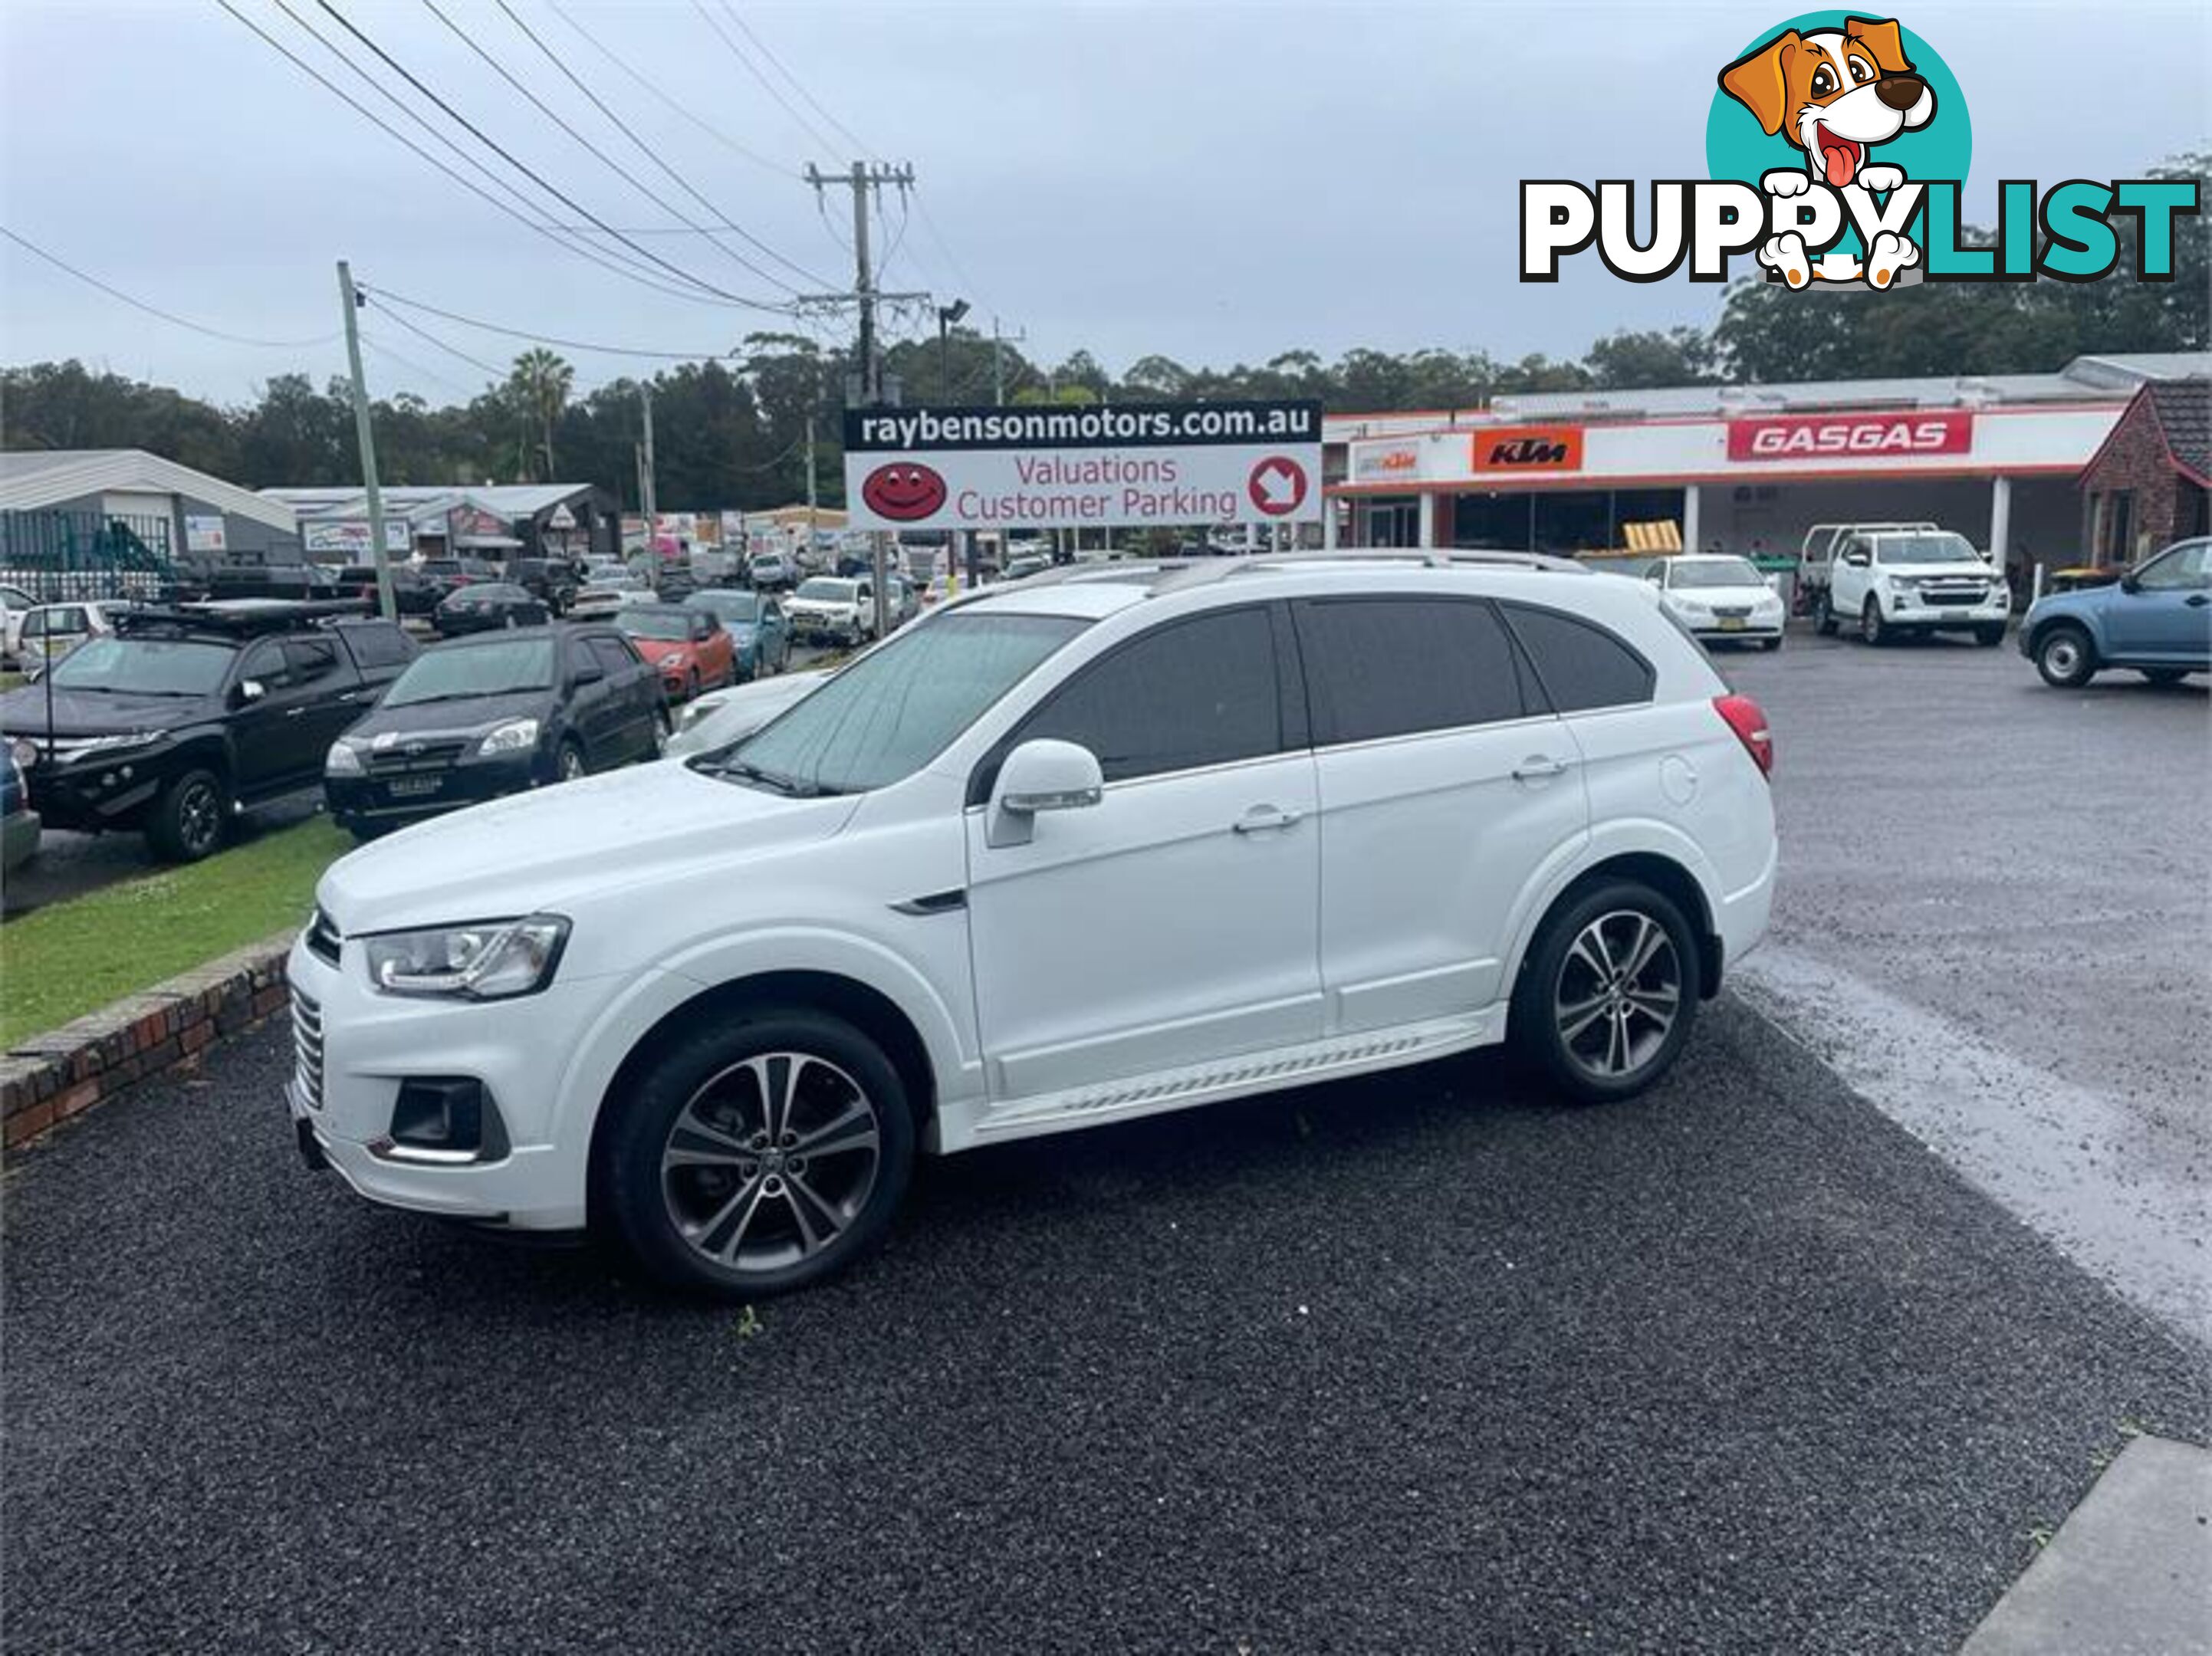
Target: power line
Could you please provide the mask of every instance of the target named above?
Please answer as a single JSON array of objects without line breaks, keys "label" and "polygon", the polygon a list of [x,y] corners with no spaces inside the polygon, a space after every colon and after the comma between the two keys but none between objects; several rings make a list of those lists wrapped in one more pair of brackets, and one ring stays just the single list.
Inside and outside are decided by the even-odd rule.
[{"label": "power line", "polygon": [[333,333],[305,339],[270,339],[239,335],[185,318],[139,299],[81,270],[6,227],[0,225],[0,234],[42,260],[113,299],[139,311],[190,331],[232,343],[273,349],[305,349],[331,343],[338,337]]},{"label": "power line", "polygon": [[817,286],[823,285],[823,278],[793,261],[721,214],[709,200],[641,137],[556,53],[504,0],[495,0],[501,9],[551,64],[642,154],[700,204],[719,225],[739,236],[763,253]]},{"label": "power line", "polygon": [[724,12],[808,104],[842,136],[848,142],[864,159],[873,155],[872,148],[854,134],[817,100],[726,0],[719,0]]},{"label": "power line", "polygon": [[[378,307],[385,318],[403,328],[441,350],[489,374],[495,379],[504,377],[509,370],[493,365],[461,349],[392,310]],[[356,287],[365,298],[373,300],[375,296],[361,288],[357,282]]]},{"label": "power line", "polygon": [[[299,70],[434,168],[495,209],[539,234],[565,252],[579,255],[635,282],[696,303],[717,304],[720,301],[617,262],[619,255],[562,240],[545,225],[512,207],[459,173],[394,127],[237,9],[230,0],[215,0],[215,3]],[[292,20],[387,97],[393,95],[295,15]],[[486,174],[523,200],[520,194],[487,171]]]},{"label": "power line", "polygon": [[676,113],[744,159],[787,179],[800,177],[795,168],[776,162],[726,134],[672,97],[605,44],[556,0],[545,0],[550,9],[598,52],[661,105]]},{"label": "power line", "polygon": [[362,283],[362,288],[374,304],[396,305],[481,331],[537,343],[617,355],[683,361],[720,360],[736,355],[735,346],[722,350],[680,352],[613,345],[569,339],[511,327],[460,314]]},{"label": "power line", "polygon": [[695,10],[751,76],[823,150],[832,153],[842,147],[830,139],[783,94],[730,34],[716,21],[702,0],[692,0]]},{"label": "power line", "polygon": [[[425,7],[477,58],[590,155],[658,207],[688,227],[705,234],[708,229],[656,192],[635,174],[613,159],[536,94],[490,52],[458,26],[434,0],[422,0]],[[791,293],[795,291],[788,281],[775,276],[718,239],[711,245],[755,277]],[[756,243],[772,257],[781,258],[763,244]],[[567,69],[556,58],[556,66]]]},{"label": "power line", "polygon": [[449,379],[403,355],[364,330],[360,336],[362,343],[398,364],[433,384],[457,395],[472,397],[478,393],[468,391]]},{"label": "power line", "polygon": [[574,211],[611,233],[647,261],[686,282],[740,306],[773,312],[787,308],[778,304],[739,295],[700,277],[614,231],[604,220],[514,156],[392,57],[342,14],[330,0],[316,0],[319,6],[377,58],[471,134],[544,191],[564,203]]}]

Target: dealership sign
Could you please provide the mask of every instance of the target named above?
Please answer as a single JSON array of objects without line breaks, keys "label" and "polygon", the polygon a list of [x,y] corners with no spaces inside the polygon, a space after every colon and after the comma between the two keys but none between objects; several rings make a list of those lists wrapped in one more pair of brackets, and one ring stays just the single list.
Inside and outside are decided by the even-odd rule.
[{"label": "dealership sign", "polygon": [[[301,525],[303,548],[308,553],[337,553],[356,562],[368,558],[372,544],[370,525],[364,519],[307,521]],[[408,553],[411,549],[410,528],[406,519],[394,516],[385,519],[385,541],[387,552]]]},{"label": "dealership sign", "polygon": [[1815,459],[1885,459],[1968,453],[1972,447],[1973,415],[1969,410],[1838,416],[1750,417],[1730,421],[1728,429],[1728,458],[1733,462],[1774,462]]},{"label": "dealership sign", "polygon": [[1352,482],[1366,484],[1414,482],[1420,471],[1420,449],[1417,442],[1394,440],[1352,445],[1349,470]]},{"label": "dealership sign", "polygon": [[1478,472],[1510,471],[1513,472],[1572,471],[1582,468],[1583,446],[1582,428],[1572,426],[1492,428],[1476,432],[1473,438],[1473,467]]},{"label": "dealership sign", "polygon": [[845,415],[846,493],[852,527],[869,530],[1152,526],[1316,521],[1320,517],[1322,413],[1318,401],[854,409]]}]

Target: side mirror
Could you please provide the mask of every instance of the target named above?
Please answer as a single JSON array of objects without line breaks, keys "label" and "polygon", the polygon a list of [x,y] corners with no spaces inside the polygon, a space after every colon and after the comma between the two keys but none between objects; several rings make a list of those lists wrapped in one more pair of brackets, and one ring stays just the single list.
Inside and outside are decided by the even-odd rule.
[{"label": "side mirror", "polygon": [[1850,567],[1862,568],[1869,567],[1870,561],[1869,555],[1863,551],[1853,550],[1844,555],[1843,561]]},{"label": "side mirror", "polygon": [[573,673],[573,682],[579,686],[601,682],[605,676],[603,668],[595,663],[586,663],[577,667]]},{"label": "side mirror", "polygon": [[2139,573],[2132,569],[2120,575],[2118,584],[2123,591],[2131,594],[2138,592],[2141,589],[2141,581]]},{"label": "side mirror", "polygon": [[265,685],[258,679],[244,679],[235,688],[235,701],[241,706],[264,698],[267,693]]},{"label": "side mirror", "polygon": [[1026,844],[1031,840],[1036,813],[1093,807],[1103,801],[1103,773],[1097,756],[1079,744],[1052,739],[1026,741],[1011,752],[1002,764],[992,793],[986,842],[994,847]]}]

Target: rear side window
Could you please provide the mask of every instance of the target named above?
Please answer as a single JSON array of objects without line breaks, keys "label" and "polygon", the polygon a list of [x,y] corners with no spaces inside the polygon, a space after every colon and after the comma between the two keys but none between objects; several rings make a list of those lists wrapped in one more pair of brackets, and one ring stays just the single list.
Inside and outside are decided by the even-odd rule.
[{"label": "rear side window", "polygon": [[1317,744],[1329,745],[1517,719],[1531,710],[1525,705],[1511,642],[1490,604],[1486,602],[1432,597],[1353,598],[1304,601],[1294,606],[1299,643],[1311,697]]},{"label": "rear side window", "polygon": [[1589,622],[1547,609],[1521,604],[1503,606],[1512,630],[1532,662],[1553,707],[1561,713],[1648,702],[1652,698],[1656,672],[1643,657],[1607,629]]},{"label": "rear side window", "polygon": [[1106,781],[1128,779],[1243,760],[1278,752],[1283,745],[1282,705],[1272,622],[1263,607],[1212,612],[1157,628],[1084,669],[1027,719],[1005,746],[1006,750],[1024,741],[1048,737],[1078,743],[1097,755]]},{"label": "rear side window", "polygon": [[344,628],[339,632],[356,663],[364,669],[405,664],[415,653],[410,642],[400,628],[388,625],[364,624]]}]

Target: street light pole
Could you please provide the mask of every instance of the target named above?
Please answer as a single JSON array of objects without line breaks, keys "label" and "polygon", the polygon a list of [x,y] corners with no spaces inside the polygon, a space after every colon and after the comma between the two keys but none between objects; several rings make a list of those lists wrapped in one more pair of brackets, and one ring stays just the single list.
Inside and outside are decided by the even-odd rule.
[{"label": "street light pole", "polygon": [[[951,402],[949,348],[949,330],[967,314],[970,307],[965,300],[955,300],[951,305],[937,306],[936,312],[939,325],[939,401],[948,404]],[[975,574],[971,539],[957,530],[948,531],[946,576],[952,579],[964,549],[968,554],[964,573],[969,585],[973,586]]]}]

